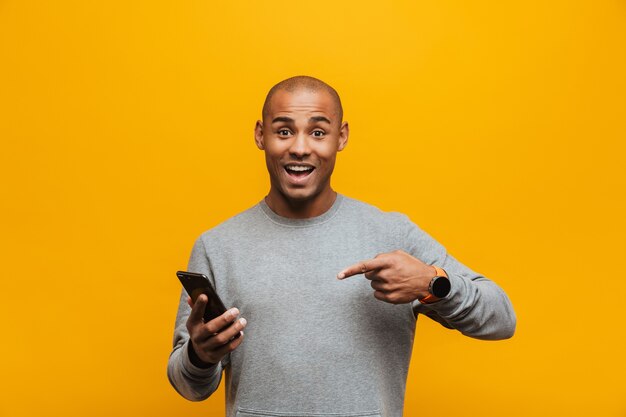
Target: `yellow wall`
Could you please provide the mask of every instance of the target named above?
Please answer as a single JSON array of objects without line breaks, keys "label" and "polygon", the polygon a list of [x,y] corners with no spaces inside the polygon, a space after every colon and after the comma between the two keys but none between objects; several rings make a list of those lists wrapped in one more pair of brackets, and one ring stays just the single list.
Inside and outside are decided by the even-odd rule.
[{"label": "yellow wall", "polygon": [[[497,343],[472,340],[424,319],[419,323],[407,391],[406,416],[626,416],[624,294],[625,226],[626,4],[622,1],[388,1],[364,7],[363,2],[213,1],[61,1],[49,2],[0,0],[0,164],[1,272],[0,416],[224,416],[224,389],[203,403],[190,403],[178,396],[168,383],[165,372],[179,290],[174,272],[185,267],[193,241],[201,232],[258,202],[269,188],[262,154],[253,144],[253,127],[268,87],[296,73],[317,76],[334,85],[342,96],[352,133],[348,147],[340,154],[332,184],[338,191],[388,210],[403,211],[464,263],[498,282],[510,294],[519,319],[515,338]],[[427,368],[432,356],[447,358],[439,369]]]}]

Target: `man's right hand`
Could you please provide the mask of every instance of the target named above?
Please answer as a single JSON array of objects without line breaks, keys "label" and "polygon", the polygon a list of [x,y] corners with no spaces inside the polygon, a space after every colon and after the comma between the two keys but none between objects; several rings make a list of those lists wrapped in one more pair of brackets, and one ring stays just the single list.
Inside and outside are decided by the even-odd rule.
[{"label": "man's right hand", "polygon": [[[186,326],[190,336],[191,346],[197,358],[193,358],[194,355],[190,355],[193,363],[195,359],[199,359],[202,363],[194,363],[194,365],[201,367],[207,367],[220,361],[230,352],[237,348],[241,343],[243,339],[243,331],[241,331],[246,325],[246,320],[242,318],[235,320],[239,312],[237,308],[232,308],[213,320],[205,323],[203,317],[208,300],[206,294],[200,294],[194,304],[189,296],[187,300],[192,309],[187,321]],[[240,332],[242,332],[238,338],[230,340]]]}]

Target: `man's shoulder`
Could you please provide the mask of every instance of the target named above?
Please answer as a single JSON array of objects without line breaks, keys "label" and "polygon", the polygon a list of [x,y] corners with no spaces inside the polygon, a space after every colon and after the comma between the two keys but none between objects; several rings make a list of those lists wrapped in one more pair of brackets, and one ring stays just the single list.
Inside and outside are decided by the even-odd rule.
[{"label": "man's shoulder", "polygon": [[432,245],[433,238],[426,232],[406,214],[399,211],[386,211],[375,205],[352,198],[345,198],[347,208],[346,213],[353,225],[371,236],[381,240],[390,239],[396,245],[399,241],[401,245],[408,245],[398,247],[410,252],[412,246],[418,242],[430,242],[424,244]]},{"label": "man's shoulder", "polygon": [[203,239],[210,239],[225,235],[227,236],[235,232],[244,231],[258,223],[260,212],[259,202],[258,203],[250,207],[217,224],[209,229],[204,231],[199,237]]},{"label": "man's shoulder", "polygon": [[382,209],[376,205],[356,199],[352,197],[344,196],[344,202],[347,214],[358,217],[365,221],[388,224],[405,224],[410,221],[407,215],[398,211],[387,211]]}]

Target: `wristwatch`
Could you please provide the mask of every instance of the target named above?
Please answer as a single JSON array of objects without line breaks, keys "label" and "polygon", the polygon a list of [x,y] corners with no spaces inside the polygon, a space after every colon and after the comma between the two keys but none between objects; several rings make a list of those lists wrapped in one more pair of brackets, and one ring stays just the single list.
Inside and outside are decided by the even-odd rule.
[{"label": "wristwatch", "polygon": [[430,281],[428,289],[429,295],[417,300],[423,304],[430,304],[440,300],[441,299],[446,297],[449,293],[451,288],[451,284],[447,274],[443,269],[433,265],[436,270],[436,276]]}]

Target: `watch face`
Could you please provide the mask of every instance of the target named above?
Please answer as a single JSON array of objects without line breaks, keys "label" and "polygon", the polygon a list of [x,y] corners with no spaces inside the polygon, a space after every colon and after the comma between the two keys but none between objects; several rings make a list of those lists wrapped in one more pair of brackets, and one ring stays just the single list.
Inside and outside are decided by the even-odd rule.
[{"label": "watch face", "polygon": [[432,293],[435,297],[442,298],[446,297],[450,291],[451,287],[450,280],[445,277],[437,277],[432,284]]}]

